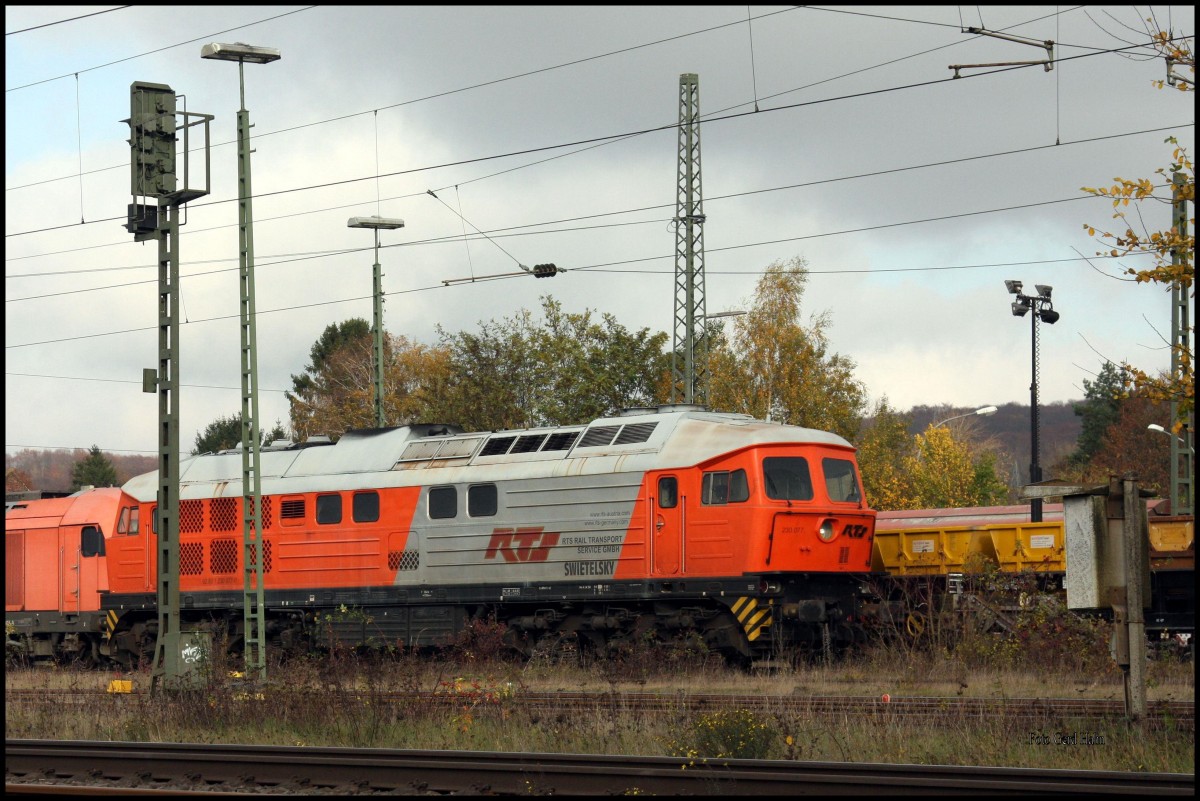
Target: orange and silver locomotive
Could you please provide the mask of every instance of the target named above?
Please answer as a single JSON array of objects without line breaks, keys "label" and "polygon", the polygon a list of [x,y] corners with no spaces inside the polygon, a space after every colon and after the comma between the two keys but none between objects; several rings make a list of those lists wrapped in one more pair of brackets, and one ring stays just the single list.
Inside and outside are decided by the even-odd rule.
[{"label": "orange and silver locomotive", "polygon": [[[833,434],[689,407],[632,410],[584,425],[478,433],[427,424],[348,432],[335,444],[275,444],[261,452],[263,562],[268,642],[277,648],[308,649],[334,638],[418,647],[438,645],[476,619],[503,622],[513,646],[530,654],[540,644],[566,642],[598,653],[627,640],[695,634],[716,650],[741,659],[769,658],[786,650],[851,641],[858,629],[861,579],[870,571],[875,514],[865,502],[852,445]],[[157,474],[151,472],[116,488],[11,507],[6,517],[6,609],[10,646],[32,657],[69,656],[131,664],[152,655],[157,622],[154,515]],[[183,627],[222,624],[236,641],[240,634],[243,595],[241,453],[231,451],[185,458],[180,464],[180,614]]]}]

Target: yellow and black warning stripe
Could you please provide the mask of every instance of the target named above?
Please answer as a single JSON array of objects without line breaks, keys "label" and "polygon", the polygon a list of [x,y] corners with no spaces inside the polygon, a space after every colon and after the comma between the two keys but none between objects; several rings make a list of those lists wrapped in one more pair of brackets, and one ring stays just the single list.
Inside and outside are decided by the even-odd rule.
[{"label": "yellow and black warning stripe", "polygon": [[109,609],[101,625],[101,631],[104,641],[110,639],[116,627],[118,620],[118,615],[116,611]]},{"label": "yellow and black warning stripe", "polygon": [[731,610],[746,633],[748,641],[753,642],[759,638],[772,623],[772,611],[769,605],[759,605],[758,599],[751,597],[741,597],[733,603]]}]

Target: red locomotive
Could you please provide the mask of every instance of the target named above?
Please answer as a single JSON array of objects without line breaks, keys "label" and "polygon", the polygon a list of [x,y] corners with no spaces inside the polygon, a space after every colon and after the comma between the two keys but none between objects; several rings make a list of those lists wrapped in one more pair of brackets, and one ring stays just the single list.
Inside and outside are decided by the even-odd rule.
[{"label": "red locomotive", "polygon": [[[476,619],[504,622],[513,646],[530,653],[538,644],[568,641],[583,649],[601,649],[635,638],[699,634],[711,648],[743,660],[771,657],[789,649],[849,642],[856,634],[862,577],[870,570],[875,514],[865,502],[852,446],[834,434],[686,407],[633,410],[585,425],[478,433],[435,424],[347,432],[336,444],[283,443],[263,449],[260,460],[267,639],[272,646],[306,650],[328,637],[420,647],[438,644]],[[9,647],[29,657],[67,657],[132,665],[152,656],[157,623],[154,531],[157,473],[132,478],[122,489],[87,490],[68,498],[17,503],[6,514],[6,613]],[[180,618],[184,628],[219,623],[236,642],[242,622],[242,515],[240,451],[184,458],[180,470]]]}]

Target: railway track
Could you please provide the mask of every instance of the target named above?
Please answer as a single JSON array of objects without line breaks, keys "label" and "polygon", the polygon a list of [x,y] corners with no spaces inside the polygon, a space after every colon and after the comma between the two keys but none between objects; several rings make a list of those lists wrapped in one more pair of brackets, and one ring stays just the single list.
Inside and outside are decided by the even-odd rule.
[{"label": "railway track", "polygon": [[78,794],[281,793],[396,794],[591,795],[614,794],[762,795],[828,794],[833,795],[984,794],[1127,795],[1195,795],[1194,775],[1006,768],[867,764],[757,760],[693,760],[671,757],[218,745],[22,740],[6,740],[6,794],[26,795],[67,791]]},{"label": "railway track", "polygon": [[[879,697],[849,696],[747,695],[678,693],[574,692],[539,692],[521,691],[502,699],[507,707],[546,712],[609,711],[636,714],[671,711],[748,710],[771,713],[829,717],[848,716],[885,720],[944,721],[960,724],[963,720],[1003,718],[1034,721],[1123,719],[1124,703],[1115,700],[1050,698],[1042,699],[903,696]],[[368,700],[372,703],[430,710],[468,705],[485,705],[496,702],[484,692],[406,692],[358,693],[313,691],[324,702],[337,701],[352,702]],[[1152,726],[1171,725],[1194,732],[1194,701],[1157,701],[1149,703],[1147,723]],[[114,703],[147,697],[141,692],[113,696],[98,690],[66,690],[53,693],[54,704],[90,705],[103,697],[114,698]],[[6,702],[35,703],[47,697],[44,690],[6,690]],[[243,698],[256,699],[261,691],[248,686]]]}]

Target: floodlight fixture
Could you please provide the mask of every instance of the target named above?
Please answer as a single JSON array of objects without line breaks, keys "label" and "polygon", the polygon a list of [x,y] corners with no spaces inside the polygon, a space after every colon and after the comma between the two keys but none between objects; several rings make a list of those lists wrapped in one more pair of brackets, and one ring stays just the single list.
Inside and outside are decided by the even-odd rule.
[{"label": "floodlight fixture", "polygon": [[348,220],[347,227],[352,228],[375,229],[395,229],[402,228],[406,225],[402,219],[394,218],[385,218],[377,216],[367,216],[365,217],[353,217]]},{"label": "floodlight fixture", "polygon": [[210,43],[202,47],[201,58],[261,64],[269,63],[281,59],[280,51],[274,48],[253,46],[243,43],[224,44],[220,43]]},{"label": "floodlight fixture", "polygon": [[1010,294],[1019,294],[1021,291],[1023,286],[1023,282],[1014,280],[1005,280],[1005,284],[1007,289]]},{"label": "floodlight fixture", "polygon": [[1044,306],[1038,312],[1039,315],[1042,321],[1048,324],[1054,324],[1059,320],[1060,314],[1052,309]]},{"label": "floodlight fixture", "polygon": [[1039,296],[1048,299],[1051,297],[1052,290],[1052,286],[1048,285],[1041,285],[1039,284],[1035,286]]},{"label": "floodlight fixture", "polygon": [[1013,316],[1022,317],[1029,311],[1029,304],[1024,300],[1013,301],[1011,305]]}]

